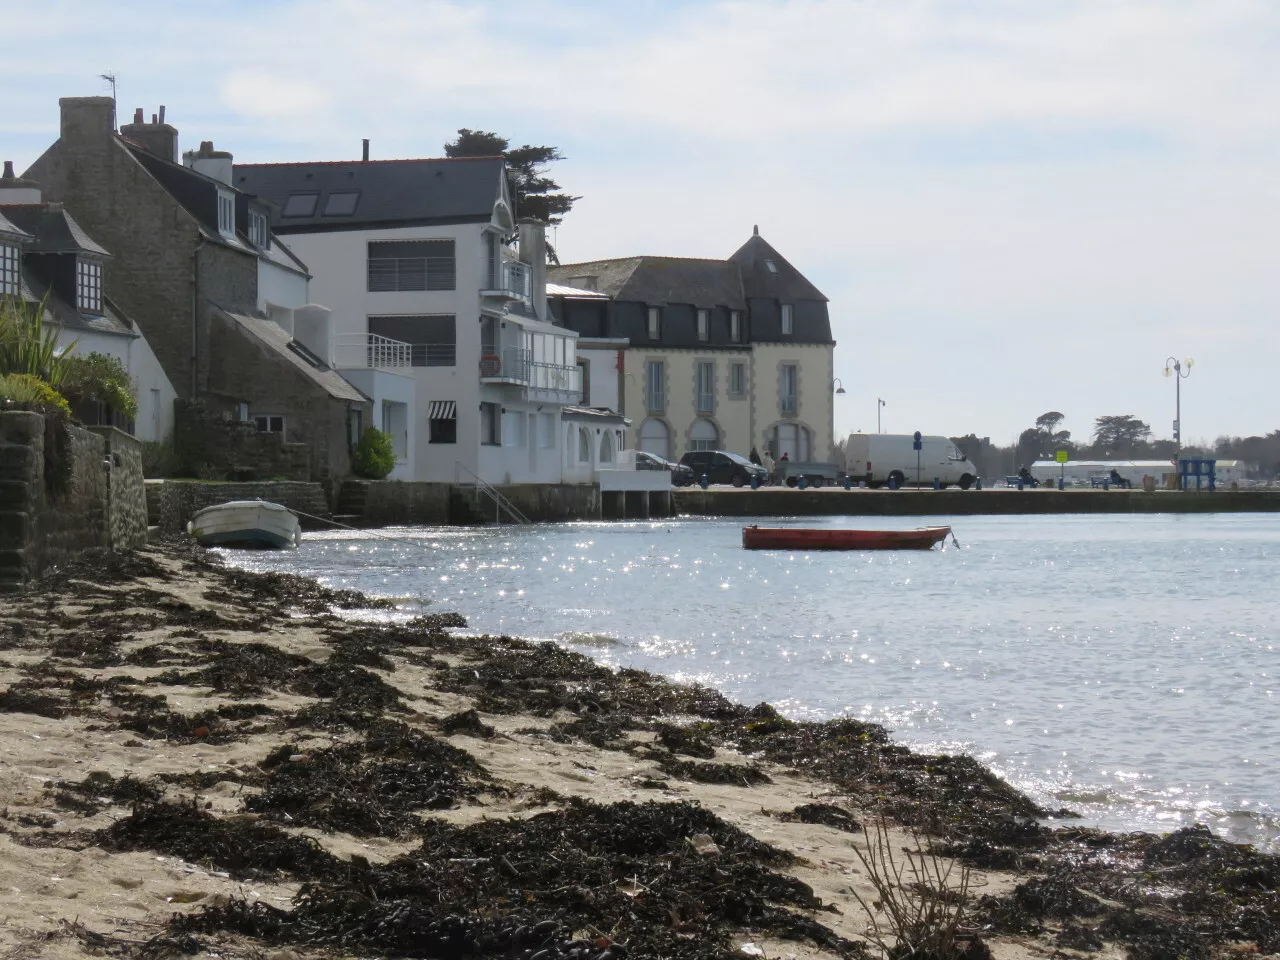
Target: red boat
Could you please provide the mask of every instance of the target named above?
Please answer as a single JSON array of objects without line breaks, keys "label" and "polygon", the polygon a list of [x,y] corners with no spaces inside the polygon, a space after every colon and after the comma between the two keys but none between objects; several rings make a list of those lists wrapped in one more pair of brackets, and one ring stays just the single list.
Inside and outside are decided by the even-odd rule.
[{"label": "red boat", "polygon": [[742,540],[744,549],[805,550],[876,550],[911,549],[928,550],[951,534],[950,526],[929,527],[906,530],[861,530],[761,527],[754,525],[742,528]]}]

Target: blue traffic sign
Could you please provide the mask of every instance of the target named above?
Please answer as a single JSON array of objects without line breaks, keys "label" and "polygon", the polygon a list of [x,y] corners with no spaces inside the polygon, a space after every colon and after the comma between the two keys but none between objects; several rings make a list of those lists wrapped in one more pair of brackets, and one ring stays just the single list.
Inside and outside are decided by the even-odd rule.
[{"label": "blue traffic sign", "polygon": [[914,434],[913,443],[913,449],[919,452],[922,448],[922,440],[920,431],[916,431]]}]

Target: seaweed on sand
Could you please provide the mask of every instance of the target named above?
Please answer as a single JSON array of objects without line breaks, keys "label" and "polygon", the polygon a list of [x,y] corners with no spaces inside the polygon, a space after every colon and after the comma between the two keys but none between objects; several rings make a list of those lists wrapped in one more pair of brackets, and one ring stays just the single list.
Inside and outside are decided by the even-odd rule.
[{"label": "seaweed on sand", "polygon": [[[571,958],[582,960],[663,957],[685,960],[723,958],[732,948],[732,936],[746,929],[792,939],[807,939],[844,956],[860,955],[863,948],[841,938],[803,912],[823,909],[807,885],[770,869],[794,858],[754,839],[692,803],[598,804],[574,799],[566,808],[520,820],[489,820],[463,828],[432,821],[418,849],[385,865],[353,872],[343,883],[309,884],[299,893],[291,912],[238,900],[172,921],[180,932],[230,930],[277,945],[320,946],[366,956],[383,954],[435,958],[488,957]],[[700,834],[712,840],[718,853],[699,852],[689,841]]]},{"label": "seaweed on sand", "polygon": [[271,753],[262,764],[269,772],[262,793],[245,799],[245,809],[294,824],[343,831],[359,836],[403,836],[412,834],[422,825],[415,812],[447,808],[476,795],[479,785],[489,778],[470,754],[401,723],[383,720],[371,726],[362,742],[306,751],[287,743]]},{"label": "seaweed on sand", "polygon": [[290,607],[314,614],[323,613],[334,607],[341,609],[394,608],[394,601],[371,598],[359,591],[324,587],[312,579],[291,574],[276,572],[250,572],[207,562],[203,568],[222,582],[220,586],[207,589],[203,595],[209,600],[234,603],[238,607],[253,609],[262,604],[281,610]]},{"label": "seaweed on sand", "polygon": [[860,832],[862,827],[850,812],[835,805],[819,803],[810,803],[796,806],[792,811],[779,813],[775,815],[780,821],[823,825],[828,826],[847,832]]},{"label": "seaweed on sand", "polygon": [[80,781],[61,781],[56,784],[55,802],[62,807],[72,809],[85,815],[92,816],[108,806],[133,804],[139,802],[157,802],[161,797],[163,790],[153,783],[139,780],[129,775],[117,778],[104,771],[93,771]]},{"label": "seaweed on sand", "polygon": [[772,783],[772,779],[756,764],[739,764],[686,761],[672,756],[663,759],[659,764],[664,773],[676,778],[703,783],[745,786]]}]

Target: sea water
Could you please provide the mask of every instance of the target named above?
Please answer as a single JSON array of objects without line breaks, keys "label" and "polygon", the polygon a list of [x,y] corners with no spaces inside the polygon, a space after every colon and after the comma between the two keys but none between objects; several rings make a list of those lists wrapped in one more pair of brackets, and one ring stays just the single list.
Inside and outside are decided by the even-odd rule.
[{"label": "sea water", "polygon": [[[311,575],[328,584],[406,600],[405,616],[425,604],[466,615],[471,630],[555,640],[610,664],[648,669],[682,681],[709,683],[745,704],[767,700],[795,719],[853,716],[885,725],[897,740],[920,750],[970,753],[1049,808],[1068,807],[1104,828],[1164,831],[1199,821],[1234,839],[1280,848],[1280,515],[1200,515],[963,517],[952,522],[960,545],[927,552],[747,552],[740,547],[742,520],[684,518],[663,522],[542,524],[529,527],[419,528],[310,534],[296,553],[226,553],[232,564]],[[761,520],[776,525],[888,528],[937,524],[939,518]]]}]

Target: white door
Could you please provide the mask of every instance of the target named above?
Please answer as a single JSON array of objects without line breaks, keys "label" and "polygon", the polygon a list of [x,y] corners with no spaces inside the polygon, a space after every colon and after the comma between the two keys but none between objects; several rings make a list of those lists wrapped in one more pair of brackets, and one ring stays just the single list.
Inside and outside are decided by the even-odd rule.
[{"label": "white door", "polygon": [[666,459],[671,459],[669,432],[667,425],[661,420],[651,418],[645,420],[641,426],[638,444],[639,449]]}]

